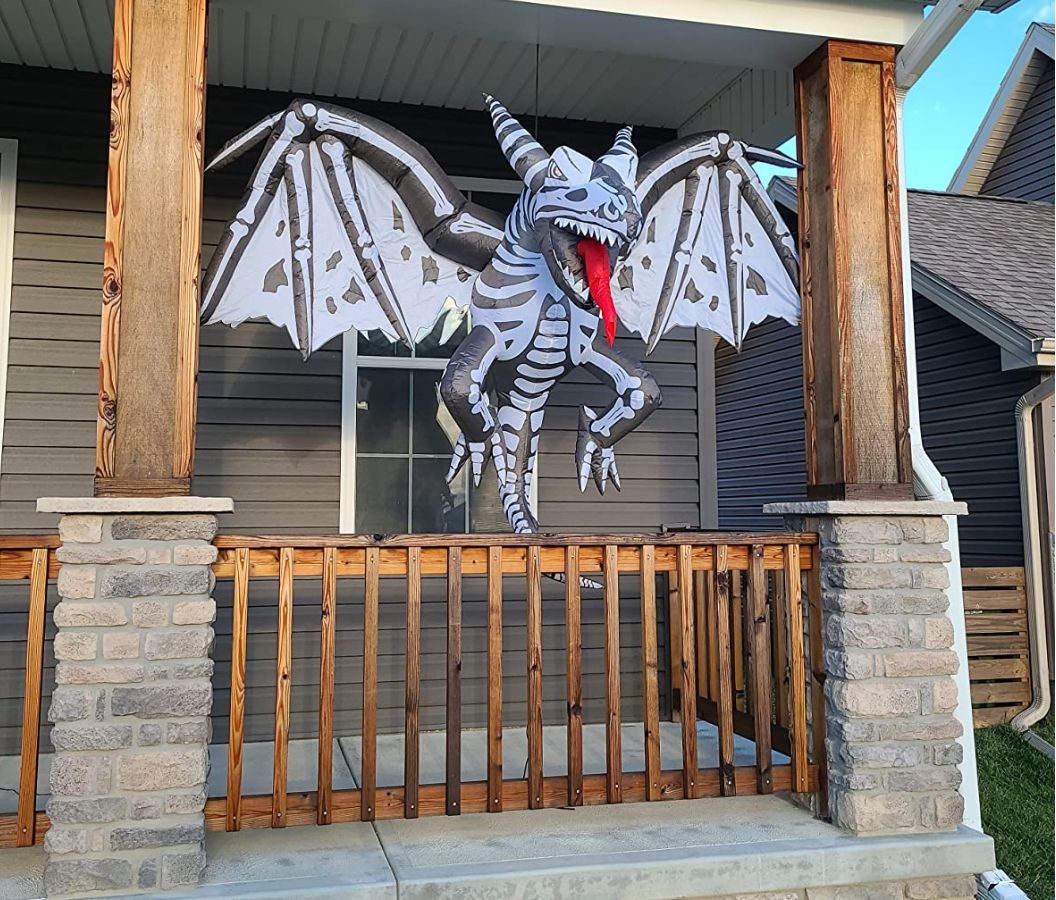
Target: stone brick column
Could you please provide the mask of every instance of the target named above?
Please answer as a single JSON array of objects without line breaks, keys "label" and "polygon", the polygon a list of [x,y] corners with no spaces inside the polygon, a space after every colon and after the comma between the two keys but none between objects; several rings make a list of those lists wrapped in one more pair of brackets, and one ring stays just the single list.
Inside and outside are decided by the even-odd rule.
[{"label": "stone brick column", "polygon": [[169,498],[41,499],[38,510],[61,513],[58,588],[61,600],[55,611],[56,686],[49,711],[54,751],[48,807],[51,826],[44,839],[48,857],[45,880],[48,895],[122,894],[196,884],[205,866],[204,825],[213,664],[210,655],[215,615],[210,564],[217,554],[210,542],[217,529],[216,513],[231,510],[231,500],[177,497]]},{"label": "stone brick column", "polygon": [[953,649],[954,630],[948,611],[948,528],[944,516],[967,512],[962,503],[833,501],[780,504],[765,507],[768,512],[786,513],[788,527],[819,532],[820,544],[829,795],[833,823],[857,833],[889,833],[955,829],[962,821],[960,723],[955,717],[957,656]]}]

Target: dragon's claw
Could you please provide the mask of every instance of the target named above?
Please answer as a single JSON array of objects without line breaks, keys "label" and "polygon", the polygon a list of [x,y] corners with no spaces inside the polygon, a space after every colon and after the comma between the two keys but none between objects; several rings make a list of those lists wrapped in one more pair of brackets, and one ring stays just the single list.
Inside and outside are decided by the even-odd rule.
[{"label": "dragon's claw", "polygon": [[604,494],[610,480],[618,492],[622,487],[616,465],[614,447],[604,445],[602,437],[591,429],[591,424],[597,417],[587,406],[581,410],[580,425],[576,448],[576,460],[577,474],[580,491],[585,492],[589,477],[593,479],[600,493]]},{"label": "dragon's claw", "polygon": [[470,469],[474,485],[478,487],[489,455],[486,451],[488,441],[467,441],[464,434],[460,433],[456,441],[446,479],[449,484],[453,481],[468,461],[470,462]]}]

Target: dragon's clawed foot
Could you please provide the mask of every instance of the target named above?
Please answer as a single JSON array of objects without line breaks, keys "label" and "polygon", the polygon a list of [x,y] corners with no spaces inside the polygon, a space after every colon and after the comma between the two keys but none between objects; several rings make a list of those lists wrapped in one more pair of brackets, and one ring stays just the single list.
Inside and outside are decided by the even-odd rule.
[{"label": "dragon's clawed foot", "polygon": [[606,445],[602,435],[592,430],[591,425],[597,418],[596,414],[587,407],[582,407],[576,449],[576,467],[580,491],[585,491],[589,477],[592,477],[600,493],[604,494],[607,485],[610,480],[617,490],[621,490],[621,483],[615,460],[614,448]]},{"label": "dragon's clawed foot", "polygon": [[489,457],[495,460],[498,475],[501,482],[506,474],[506,460],[497,428],[481,441],[467,441],[464,433],[458,433],[446,479],[450,484],[462,469],[468,458],[474,486],[479,487],[483,473]]}]

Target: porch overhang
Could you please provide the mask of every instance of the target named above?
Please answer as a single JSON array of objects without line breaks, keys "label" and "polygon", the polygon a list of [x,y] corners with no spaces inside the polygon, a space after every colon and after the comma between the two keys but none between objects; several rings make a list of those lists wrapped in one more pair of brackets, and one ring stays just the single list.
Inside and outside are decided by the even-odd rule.
[{"label": "porch overhang", "polygon": [[[208,9],[208,83],[227,86],[462,109],[481,109],[483,88],[502,99],[512,113],[669,127],[685,131],[725,127],[752,141],[779,144],[794,134],[792,69],[826,39],[902,45],[922,21],[923,5],[909,0],[870,0],[861,3],[803,0],[776,4],[759,0],[725,3],[570,0],[454,0],[441,4],[420,0],[305,0],[293,7],[279,0],[213,0]],[[109,73],[112,62],[111,14],[107,0],[90,0],[83,18],[76,5],[46,0],[24,14],[8,16],[6,39],[0,38],[0,62]]]}]

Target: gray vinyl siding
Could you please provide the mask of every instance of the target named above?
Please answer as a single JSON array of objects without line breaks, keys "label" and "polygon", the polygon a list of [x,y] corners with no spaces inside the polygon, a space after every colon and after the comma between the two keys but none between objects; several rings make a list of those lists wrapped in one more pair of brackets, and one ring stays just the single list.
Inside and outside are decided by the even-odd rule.
[{"label": "gray vinyl siding", "polygon": [[1039,79],[984,182],[979,193],[1030,200],[1042,200],[1052,202],[1056,197],[1056,176],[1053,171],[1056,164],[1056,138],[1054,132],[1054,67],[1052,59],[1045,58]]},{"label": "gray vinyl siding", "polygon": [[[38,495],[90,495],[92,487],[109,98],[109,78],[12,66],[0,68],[0,135],[20,140],[12,321],[5,444],[0,466],[0,532],[54,531],[57,518],[34,512]],[[338,527],[341,373],[340,340],[303,362],[279,329],[250,323],[236,330],[214,326],[201,331],[198,439],[194,493],[234,497],[235,513],[222,521],[226,532],[336,532]],[[541,442],[540,496],[542,526],[555,530],[653,531],[662,523],[699,522],[696,347],[691,333],[678,333],[663,341],[647,362],[664,390],[664,407],[618,447],[624,490],[580,495],[574,479],[573,450],[580,403],[603,409],[612,395],[582,372],[555,390]],[[452,175],[509,178],[486,117],[478,113],[356,103],[421,140]],[[267,739],[273,728],[276,589],[273,582],[252,582],[246,731],[250,740]],[[0,755],[18,751],[26,600],[24,584],[0,585]],[[319,582],[297,580],[291,734],[296,737],[314,733],[318,708]],[[339,591],[335,728],[339,734],[359,731],[362,586],[342,578]],[[383,596],[378,726],[388,730],[402,726],[403,630],[402,584],[392,581]],[[431,580],[423,597],[422,727],[443,724],[443,583]],[[210,88],[208,100],[207,152],[265,114],[286,105],[288,95]],[[484,615],[481,586],[468,579],[464,612],[465,725],[483,725]],[[509,580],[505,608],[507,724],[524,723],[524,586]],[[563,588],[544,581],[544,673],[547,721],[563,716]],[[585,592],[583,604],[584,714],[592,722],[604,716],[603,617],[597,593]],[[637,579],[621,581],[621,628],[624,718],[640,717],[640,623]],[[251,159],[206,178],[202,260],[209,255],[247,180]],[[214,738],[225,741],[230,670],[230,581],[218,584]],[[541,138],[550,147],[563,142],[595,155],[607,146],[615,129],[588,123],[542,121]],[[55,682],[49,614],[45,661],[44,710]],[[643,151],[673,135],[658,129],[638,129],[635,138]],[[666,696],[666,627],[660,622],[661,693]],[[623,336],[617,342],[630,356],[644,357],[644,344]]]},{"label": "gray vinyl siding", "polygon": [[782,517],[762,514],[763,503],[804,499],[806,482],[802,366],[802,338],[800,329],[781,320],[770,319],[750,329],[740,352],[720,341],[715,354],[716,437],[719,528],[734,530],[774,529],[782,527]]},{"label": "gray vinyl siding", "polygon": [[923,445],[936,466],[947,479],[956,500],[966,502],[970,513],[959,521],[960,558],[963,566],[1023,566],[1023,557],[1016,429],[1014,413],[1018,399],[1041,381],[1039,375],[1025,370],[1002,372],[999,347],[918,294],[914,296],[919,397]]}]

